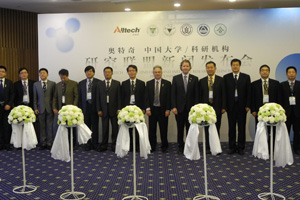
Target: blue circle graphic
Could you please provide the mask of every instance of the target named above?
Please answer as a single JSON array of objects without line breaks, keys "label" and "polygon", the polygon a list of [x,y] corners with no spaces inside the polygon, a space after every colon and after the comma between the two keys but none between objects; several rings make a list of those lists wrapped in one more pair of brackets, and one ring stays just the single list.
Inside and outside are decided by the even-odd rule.
[{"label": "blue circle graphic", "polygon": [[46,35],[51,38],[51,37],[55,37],[56,35],[56,30],[53,28],[48,28],[46,31]]},{"label": "blue circle graphic", "polygon": [[[299,71],[300,73],[300,53],[294,53],[296,54],[291,54],[282,59],[277,66],[275,76],[276,80],[278,80],[280,82],[286,81],[287,80],[286,73],[286,68],[290,66],[292,66],[296,67],[298,73]],[[296,79],[299,80],[299,78],[297,75]]]},{"label": "blue circle graphic", "polygon": [[58,50],[62,52],[68,52],[72,49],[74,45],[74,41],[73,40],[70,36],[66,35],[63,36],[59,37],[58,37],[56,41],[56,45]]},{"label": "blue circle graphic", "polygon": [[78,19],[74,18],[69,18],[71,19],[68,19],[65,25],[66,28],[68,32],[69,33],[73,32],[71,33],[77,32],[80,28],[80,23]]}]

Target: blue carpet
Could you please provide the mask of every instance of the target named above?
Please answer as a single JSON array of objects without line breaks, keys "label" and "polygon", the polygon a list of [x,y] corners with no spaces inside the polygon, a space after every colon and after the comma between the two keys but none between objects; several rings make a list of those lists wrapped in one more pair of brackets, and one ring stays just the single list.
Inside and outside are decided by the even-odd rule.
[{"label": "blue carpet", "polygon": [[[137,195],[147,196],[149,200],[192,200],[195,195],[205,194],[203,167],[203,159],[196,161],[191,161],[187,159],[182,155],[177,154],[177,144],[170,144],[169,153],[164,154],[159,150],[150,155],[147,160],[137,157]],[[27,194],[16,194],[12,192],[14,186],[23,186],[22,160],[21,151],[14,150],[9,152],[5,151],[1,151],[0,164],[0,199],[5,200],[18,199],[16,200],[35,199],[47,200],[58,199],[61,194],[71,190],[70,163],[55,160],[51,158],[49,150],[35,150],[25,151],[26,161],[26,169],[27,183],[38,187],[37,191]],[[209,195],[216,196],[223,200],[243,199],[248,200],[258,199],[257,194],[264,192],[269,192],[270,181],[269,162],[261,159],[257,159],[251,156],[252,148],[253,143],[246,143],[246,153],[242,156],[237,154],[229,155],[226,153],[227,149],[227,143],[222,143],[223,154],[217,156],[207,155],[208,185]],[[124,196],[133,195],[132,152],[124,158],[118,158],[113,152],[109,151],[101,153],[94,151],[87,152],[82,149],[74,150],[74,168],[75,190],[86,193],[86,199],[117,200],[121,200]],[[300,199],[300,156],[294,155],[295,164],[282,168],[274,167],[274,192],[283,195],[289,200]],[[203,147],[200,145],[201,153]]]}]

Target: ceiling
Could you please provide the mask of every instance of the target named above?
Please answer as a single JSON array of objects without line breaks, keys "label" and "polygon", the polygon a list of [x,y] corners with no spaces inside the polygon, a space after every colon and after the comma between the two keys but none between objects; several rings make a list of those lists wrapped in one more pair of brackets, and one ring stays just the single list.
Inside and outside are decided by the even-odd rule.
[{"label": "ceiling", "polygon": [[[130,7],[132,12],[141,11],[161,11],[184,10],[206,10],[229,9],[251,9],[270,8],[293,7],[300,7],[300,0],[237,0],[231,3],[227,0],[0,0],[0,7],[3,8],[26,11],[37,13],[74,13],[97,12],[123,12],[125,8]],[[176,2],[180,2],[182,7],[176,8],[172,5]]]}]

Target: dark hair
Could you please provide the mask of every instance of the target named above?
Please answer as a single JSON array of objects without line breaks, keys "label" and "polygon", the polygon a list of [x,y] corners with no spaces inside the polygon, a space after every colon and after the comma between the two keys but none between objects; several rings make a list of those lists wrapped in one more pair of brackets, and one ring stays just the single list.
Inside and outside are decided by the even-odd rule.
[{"label": "dark hair", "polygon": [[210,61],[206,63],[206,67],[208,64],[213,64],[215,68],[216,66],[215,62],[211,61]]},{"label": "dark hair", "polygon": [[233,59],[232,61],[231,59],[231,67],[233,63],[234,62],[239,62],[240,67],[241,65],[241,60],[237,59]]},{"label": "dark hair", "polygon": [[263,67],[267,67],[270,72],[270,67],[267,65],[265,64],[261,66],[259,70],[260,72]]},{"label": "dark hair", "polygon": [[69,74],[68,70],[64,69],[62,69],[59,71],[59,75],[64,75],[68,76]]},{"label": "dark hair", "polygon": [[84,71],[85,72],[86,72],[92,69],[93,73],[95,73],[95,68],[92,66],[87,66]]},{"label": "dark hair", "polygon": [[23,67],[18,70],[19,75],[21,71],[26,70],[28,74],[28,69],[24,67]]},{"label": "dark hair", "polygon": [[190,68],[191,66],[191,64],[190,61],[185,59],[186,60],[182,60],[180,64],[180,70],[184,62],[185,64],[185,62],[189,63]]},{"label": "dark hair", "polygon": [[[106,69],[110,69],[113,73],[113,68],[109,66],[108,66],[104,68],[103,71],[103,73]],[[127,69],[127,71],[128,71],[128,70]]]},{"label": "dark hair", "polygon": [[46,72],[48,75],[48,70],[45,68],[41,68],[39,71],[39,72],[43,71],[47,71]]},{"label": "dark hair", "polygon": [[136,65],[129,65],[127,68],[127,73],[129,70],[129,68],[132,68],[136,70],[137,72],[138,70]]},{"label": "dark hair", "polygon": [[1,65],[0,68],[0,69],[4,69],[6,73],[7,70],[6,67]]},{"label": "dark hair", "polygon": [[296,67],[292,66],[290,66],[286,68],[286,74],[287,74],[289,69],[294,69],[297,74],[297,70]]}]

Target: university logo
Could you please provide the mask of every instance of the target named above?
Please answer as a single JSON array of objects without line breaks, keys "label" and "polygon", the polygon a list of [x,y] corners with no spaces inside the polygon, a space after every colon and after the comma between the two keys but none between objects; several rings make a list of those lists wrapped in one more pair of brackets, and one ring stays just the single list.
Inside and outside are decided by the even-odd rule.
[{"label": "university logo", "polygon": [[182,35],[187,36],[191,35],[193,31],[193,29],[192,25],[188,24],[183,24],[180,29],[180,30],[182,34]]},{"label": "university logo", "polygon": [[126,33],[131,33],[136,35],[139,34],[140,30],[141,29],[137,27],[135,28],[128,28],[122,27],[120,28],[117,26],[113,33],[123,33],[121,34]]},{"label": "university logo", "polygon": [[164,29],[164,33],[168,36],[169,36],[173,35],[176,31],[176,29],[174,25],[170,24],[169,24],[167,25],[166,25]]},{"label": "university logo", "polygon": [[209,26],[206,24],[200,24],[197,29],[198,34],[202,36],[205,36],[209,34],[210,30]]},{"label": "university logo", "polygon": [[227,31],[227,28],[224,24],[220,23],[216,25],[214,29],[214,31],[216,35],[221,36],[225,35]]},{"label": "university logo", "polygon": [[147,27],[147,31],[148,35],[153,36],[154,36],[158,35],[159,31],[157,26],[155,25],[151,25]]}]

